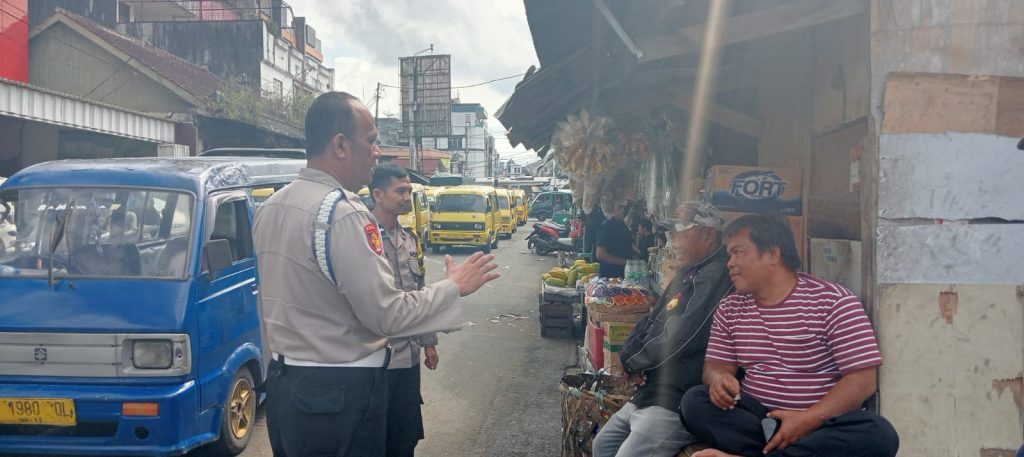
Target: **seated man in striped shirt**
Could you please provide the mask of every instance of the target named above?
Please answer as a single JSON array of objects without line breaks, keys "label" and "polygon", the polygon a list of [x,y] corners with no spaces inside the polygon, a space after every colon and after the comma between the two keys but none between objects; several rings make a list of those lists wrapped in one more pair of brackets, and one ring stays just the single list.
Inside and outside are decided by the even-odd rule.
[{"label": "seated man in striped shirt", "polygon": [[[784,217],[769,215],[747,215],[728,225],[723,236],[730,259],[727,265],[737,292],[723,299],[714,317],[704,368],[704,384],[686,392],[680,405],[686,428],[714,449],[702,451],[693,457],[750,456],[848,456],[881,457],[896,456],[899,438],[891,424],[879,415],[862,410],[862,405],[877,389],[877,367],[883,363],[873,328],[858,298],[846,288],[797,271],[801,264],[792,233]],[[768,440],[763,425],[777,425],[774,435]],[[743,367],[746,375],[741,383],[737,377],[738,367]],[[774,424],[762,424],[765,417],[781,421]]]}]

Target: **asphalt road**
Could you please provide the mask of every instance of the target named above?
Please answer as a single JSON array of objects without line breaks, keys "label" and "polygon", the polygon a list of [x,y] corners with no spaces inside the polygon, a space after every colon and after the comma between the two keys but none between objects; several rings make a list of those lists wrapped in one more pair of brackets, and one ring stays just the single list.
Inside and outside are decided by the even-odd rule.
[{"label": "asphalt road", "polygon": [[[525,240],[529,224],[508,240],[503,240],[494,252],[502,276],[471,296],[463,298],[465,324],[463,330],[441,336],[438,348],[440,362],[436,372],[424,369],[422,374],[426,439],[420,443],[416,453],[419,457],[508,456],[560,456],[560,396],[557,386],[563,372],[576,362],[574,341],[541,338],[538,320],[539,275],[557,263],[554,257],[538,257],[527,250]],[[260,407],[251,442],[241,456],[248,457],[272,456],[267,435],[263,408]],[[451,254],[458,262],[474,252],[469,248],[427,256],[428,283],[443,279],[444,254]],[[201,449],[188,453],[188,457],[208,457],[208,452]]]},{"label": "asphalt road", "polygon": [[[526,250],[527,225],[514,234],[512,240],[502,240],[495,253],[502,277],[463,300],[466,325],[461,331],[441,336],[438,348],[440,362],[436,371],[423,369],[423,411],[427,438],[418,445],[416,454],[421,457],[482,456],[556,456],[560,454],[560,397],[557,387],[563,371],[575,362],[575,344],[570,340],[541,339],[537,316],[539,276],[557,263],[554,257],[539,257]],[[242,456],[251,457],[271,456],[262,407],[252,440]],[[428,283],[443,278],[443,258],[446,252],[427,256]],[[457,261],[473,253],[470,249],[450,252]],[[191,457],[203,456],[203,452],[192,452]],[[521,319],[501,314],[523,316]]]}]

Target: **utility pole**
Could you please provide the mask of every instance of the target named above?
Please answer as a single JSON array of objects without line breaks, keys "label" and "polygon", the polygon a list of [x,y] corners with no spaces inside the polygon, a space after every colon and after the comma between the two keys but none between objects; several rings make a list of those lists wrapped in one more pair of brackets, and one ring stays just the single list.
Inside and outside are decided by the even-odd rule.
[{"label": "utility pole", "polygon": [[410,115],[410,166],[414,171],[419,171],[419,165],[417,149],[416,124],[416,113],[418,109],[417,90],[416,91],[418,73],[419,69],[418,60],[414,55],[413,60],[412,91],[411,95],[412,99],[412,107]]},{"label": "utility pole", "polygon": [[419,105],[417,94],[418,78],[420,71],[419,59],[418,55],[429,51],[433,56],[434,45],[430,44],[428,48],[415,53],[413,55],[412,90],[412,109],[410,115],[410,159],[412,170],[421,171],[422,167],[422,158],[418,147],[418,143],[417,116]]},{"label": "utility pole", "polygon": [[470,123],[466,122],[465,126],[464,153],[463,167],[463,171],[462,175],[465,176],[465,169],[468,168],[469,160],[470,125]]},{"label": "utility pole", "polygon": [[[493,164],[492,165],[493,183],[493,187],[497,188],[499,184],[499,174],[497,170],[498,167]],[[497,152],[493,152],[495,163],[496,164],[499,158]]]},{"label": "utility pole", "polygon": [[375,98],[375,111],[374,116],[375,126],[378,126],[379,112],[379,104],[380,96],[381,84],[382,83],[378,82],[376,87]]}]

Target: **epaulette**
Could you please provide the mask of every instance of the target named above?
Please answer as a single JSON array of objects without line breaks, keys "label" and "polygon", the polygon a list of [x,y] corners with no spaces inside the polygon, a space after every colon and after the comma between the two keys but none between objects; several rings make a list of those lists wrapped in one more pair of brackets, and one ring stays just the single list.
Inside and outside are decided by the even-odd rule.
[{"label": "epaulette", "polygon": [[314,225],[313,240],[313,254],[324,276],[333,284],[337,284],[330,258],[330,223],[333,217],[334,211],[338,203],[346,199],[345,192],[341,189],[335,189],[327,194],[322,201],[319,207]]}]

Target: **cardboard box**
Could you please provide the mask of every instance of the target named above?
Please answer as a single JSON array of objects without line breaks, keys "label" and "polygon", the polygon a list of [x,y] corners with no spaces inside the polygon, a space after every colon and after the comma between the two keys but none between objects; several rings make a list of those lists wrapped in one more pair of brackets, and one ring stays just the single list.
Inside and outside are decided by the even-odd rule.
[{"label": "cardboard box", "polygon": [[845,286],[857,295],[861,294],[862,281],[861,260],[861,241],[810,238],[810,244],[809,269],[810,273],[823,279]]},{"label": "cardboard box", "polygon": [[883,110],[885,114],[882,124],[882,133],[935,133],[958,132],[983,133],[1014,137],[1024,137],[1024,78],[924,73],[891,73],[887,77]]},{"label": "cardboard box", "polygon": [[588,319],[584,344],[590,355],[591,363],[595,369],[601,369],[604,365],[604,351],[603,347],[604,335],[604,329],[592,320]]},{"label": "cardboard box", "polygon": [[[793,232],[795,243],[805,271],[809,263],[806,254],[806,247],[807,241],[806,236],[805,217],[787,216],[787,219]],[[722,213],[726,220],[727,224],[743,216],[752,213],[730,212],[724,212]]]},{"label": "cardboard box", "polygon": [[636,322],[602,322],[601,326],[604,332],[605,341],[615,344],[623,344],[629,337],[636,325]]},{"label": "cardboard box", "polygon": [[711,167],[708,177],[706,193],[716,207],[722,211],[765,213],[776,213],[792,216],[802,216],[802,173],[800,169],[791,168],[730,166],[720,165]]}]

